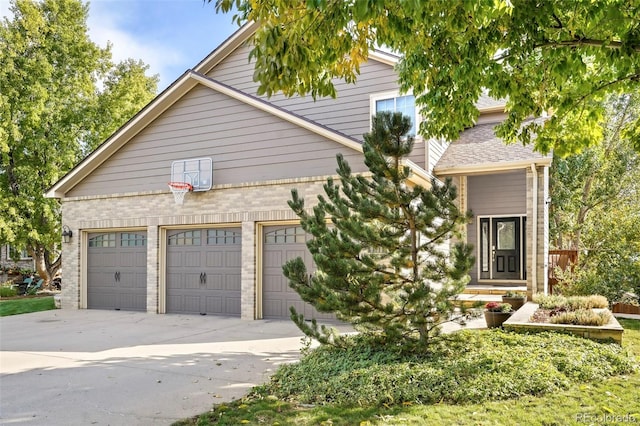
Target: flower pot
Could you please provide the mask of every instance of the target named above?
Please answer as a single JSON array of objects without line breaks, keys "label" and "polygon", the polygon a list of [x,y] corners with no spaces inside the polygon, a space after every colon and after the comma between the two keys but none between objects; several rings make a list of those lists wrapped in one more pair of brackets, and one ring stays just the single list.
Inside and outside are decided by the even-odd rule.
[{"label": "flower pot", "polygon": [[526,297],[512,297],[502,296],[502,302],[505,303],[509,303],[512,307],[513,310],[516,311],[524,305],[526,301]]},{"label": "flower pot", "polygon": [[488,329],[489,328],[497,328],[501,327],[504,322],[509,319],[513,312],[498,312],[484,311],[484,314]]}]

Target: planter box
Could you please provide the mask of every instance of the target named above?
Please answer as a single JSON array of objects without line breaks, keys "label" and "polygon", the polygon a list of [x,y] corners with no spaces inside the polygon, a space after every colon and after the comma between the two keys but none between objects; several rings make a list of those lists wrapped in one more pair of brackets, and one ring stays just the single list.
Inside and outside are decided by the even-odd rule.
[{"label": "planter box", "polygon": [[529,320],[539,307],[537,303],[528,302],[502,325],[505,330],[524,333],[531,332],[554,331],[568,333],[594,340],[612,340],[620,345],[622,341],[622,335],[624,330],[613,316],[608,324],[601,326],[589,326],[565,324],[557,324],[529,322]]},{"label": "planter box", "polygon": [[612,312],[614,313],[618,313],[631,314],[640,315],[640,306],[630,305],[632,304],[618,303],[614,303],[612,308]]}]

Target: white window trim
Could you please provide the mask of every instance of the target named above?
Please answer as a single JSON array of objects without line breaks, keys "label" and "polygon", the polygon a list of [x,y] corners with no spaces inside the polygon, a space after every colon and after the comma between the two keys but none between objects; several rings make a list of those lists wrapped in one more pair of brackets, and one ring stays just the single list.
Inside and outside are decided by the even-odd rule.
[{"label": "white window trim", "polygon": [[[370,100],[369,129],[372,130],[372,119],[376,112],[376,101],[405,96],[415,96],[412,91],[402,93],[397,90],[393,90],[395,91],[390,91],[373,94],[370,95]],[[419,133],[420,124],[422,120],[420,115],[418,111],[418,107],[416,105],[414,113],[415,114],[414,119],[416,130],[415,141],[422,140],[422,138]]]}]

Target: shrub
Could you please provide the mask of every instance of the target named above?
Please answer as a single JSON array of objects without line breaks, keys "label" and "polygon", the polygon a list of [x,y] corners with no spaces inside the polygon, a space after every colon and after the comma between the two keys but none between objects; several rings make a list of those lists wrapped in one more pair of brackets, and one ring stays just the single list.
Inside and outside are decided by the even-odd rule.
[{"label": "shrub", "polygon": [[372,406],[385,404],[418,403],[474,403],[548,393],[567,388],[573,384],[601,380],[608,377],[633,371],[634,364],[619,345],[600,343],[573,336],[549,332],[532,335],[523,335],[496,330],[487,331],[464,330],[452,335],[443,336],[433,345],[431,354],[403,354],[387,345],[383,350],[370,338],[362,336],[347,337],[345,348],[322,346],[306,354],[299,363],[282,365],[268,383],[256,390],[279,398],[303,403],[322,404],[333,403],[349,406]]},{"label": "shrub", "polygon": [[606,297],[598,295],[590,295],[588,296],[574,296],[567,298],[567,303],[569,310],[587,309],[600,308],[608,308],[609,303]]},{"label": "shrub", "polygon": [[540,308],[545,309],[554,309],[565,308],[567,304],[567,300],[564,296],[556,295],[546,295],[538,294],[533,296],[533,302],[538,303]]},{"label": "shrub", "polygon": [[498,312],[507,313],[512,311],[512,305],[508,303],[493,302],[489,302],[485,304],[485,310],[489,312]]},{"label": "shrub", "polygon": [[13,297],[17,295],[17,291],[16,289],[9,286],[1,286],[0,289],[0,297]]},{"label": "shrub", "polygon": [[579,310],[563,312],[550,317],[550,322],[556,324],[566,324],[592,326],[601,326],[609,323],[611,319],[611,313],[608,311],[603,311],[597,312],[590,309],[577,309]]}]

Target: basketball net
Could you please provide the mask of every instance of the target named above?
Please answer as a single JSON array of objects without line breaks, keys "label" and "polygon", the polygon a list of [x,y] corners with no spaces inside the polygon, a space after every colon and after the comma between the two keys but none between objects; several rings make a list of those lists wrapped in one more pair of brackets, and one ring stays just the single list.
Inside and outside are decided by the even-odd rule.
[{"label": "basketball net", "polygon": [[184,201],[184,197],[186,193],[193,190],[193,186],[191,184],[183,182],[169,182],[168,185],[170,189],[174,196],[175,204],[178,205],[182,205]]}]

